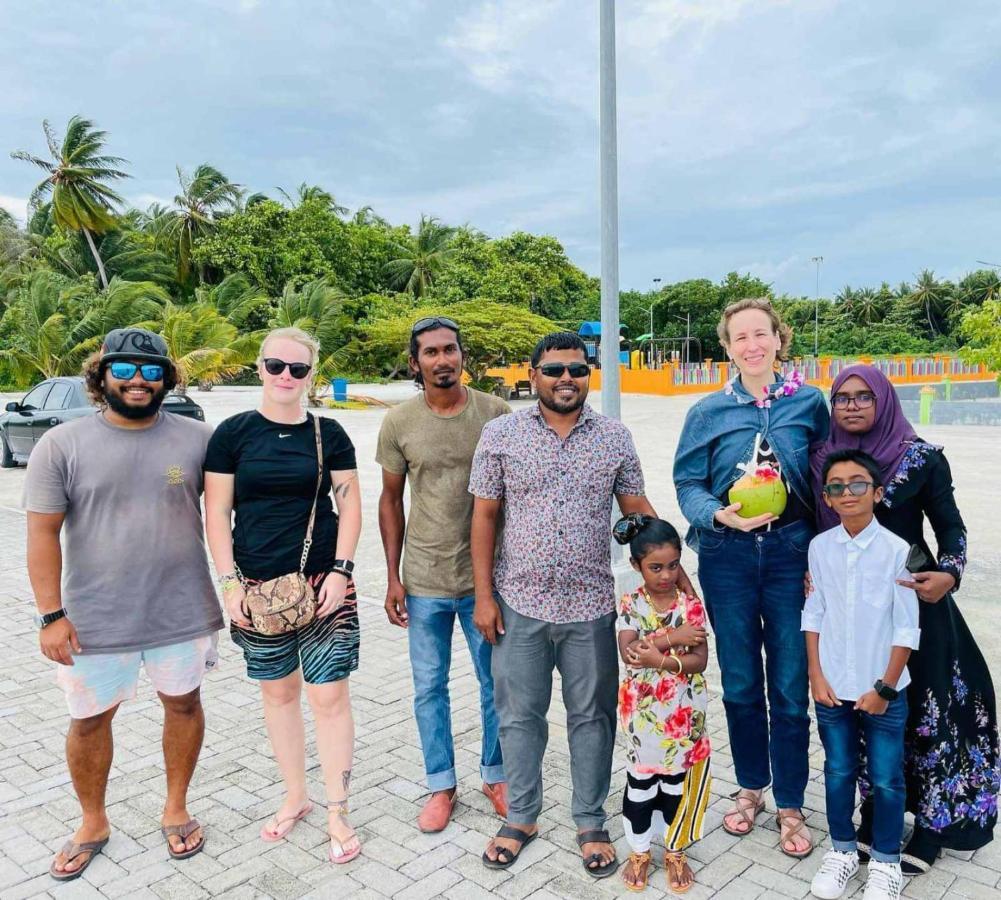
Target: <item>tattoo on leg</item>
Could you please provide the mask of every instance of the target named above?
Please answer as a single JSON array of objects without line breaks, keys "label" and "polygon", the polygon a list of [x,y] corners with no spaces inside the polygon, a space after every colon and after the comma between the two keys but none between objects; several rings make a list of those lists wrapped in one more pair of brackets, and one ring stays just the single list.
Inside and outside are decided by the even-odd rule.
[{"label": "tattoo on leg", "polygon": [[348,793],[349,786],[351,778],[351,770],[350,769],[342,771],[342,784],[345,796],[346,797]]}]

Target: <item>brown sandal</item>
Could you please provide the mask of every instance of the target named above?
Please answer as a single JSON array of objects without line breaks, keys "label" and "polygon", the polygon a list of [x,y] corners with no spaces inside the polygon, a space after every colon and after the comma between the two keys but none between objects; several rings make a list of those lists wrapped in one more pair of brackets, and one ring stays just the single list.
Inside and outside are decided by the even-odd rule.
[{"label": "brown sandal", "polygon": [[[623,868],[621,877],[626,888],[633,892],[639,892],[647,889],[649,869],[652,864],[652,857],[649,851],[641,853],[630,853],[626,867]],[[632,884],[625,879],[631,865],[634,876],[638,879],[636,884]]]},{"label": "brown sandal", "polygon": [[[742,788],[730,795],[735,801],[734,807],[724,815],[722,826],[727,833],[737,837],[744,837],[754,830],[756,817],[764,810],[765,804],[761,792]],[[749,826],[743,831],[737,830],[727,825],[727,819],[739,814],[740,819]]]},{"label": "brown sandal", "polygon": [[[806,825],[805,818],[800,810],[793,810],[785,813],[780,811],[776,813],[776,823],[780,830],[780,851],[791,858],[801,859],[810,855],[814,849],[813,838]],[[793,851],[786,849],[786,844],[793,841],[797,836],[808,842],[807,850],[799,851]]]},{"label": "brown sandal", "polygon": [[664,864],[668,890],[675,894],[687,893],[695,882],[694,873],[692,873],[692,880],[687,884],[680,884],[681,880],[684,876],[684,870],[687,865],[687,857],[684,851],[665,851]]},{"label": "brown sandal", "polygon": [[85,853],[89,854],[88,858],[77,869],[69,871],[56,871],[54,859],[49,868],[50,876],[59,881],[70,881],[80,877],[108,842],[109,837],[95,841],[76,843],[71,839],[66,842],[59,852],[65,856],[67,864]]},{"label": "brown sandal", "polygon": [[200,823],[192,817],[186,824],[165,826],[161,828],[162,835],[166,839],[168,852],[172,859],[181,860],[189,858],[202,851],[206,840],[204,832],[198,844],[192,848],[175,851],[169,840],[170,836],[179,836],[184,843],[190,835],[201,827]]}]

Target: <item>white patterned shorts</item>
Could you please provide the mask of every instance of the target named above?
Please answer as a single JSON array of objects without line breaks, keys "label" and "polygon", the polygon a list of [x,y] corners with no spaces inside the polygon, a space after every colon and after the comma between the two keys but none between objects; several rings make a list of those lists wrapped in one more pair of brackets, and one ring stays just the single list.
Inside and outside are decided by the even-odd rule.
[{"label": "white patterned shorts", "polygon": [[218,661],[218,633],[214,633],[191,640],[141,651],[118,653],[73,655],[73,666],[57,665],[57,682],[65,692],[70,715],[74,719],[90,718],[136,696],[140,672],[143,667],[155,690],[167,696],[184,696],[199,687],[206,672],[214,668]]}]

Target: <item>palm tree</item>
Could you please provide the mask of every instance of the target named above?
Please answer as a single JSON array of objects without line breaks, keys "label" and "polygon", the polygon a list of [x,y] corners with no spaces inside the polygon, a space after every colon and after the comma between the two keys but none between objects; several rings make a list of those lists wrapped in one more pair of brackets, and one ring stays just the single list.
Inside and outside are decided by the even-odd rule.
[{"label": "palm tree", "polygon": [[103,154],[107,133],[96,129],[91,121],[75,116],[70,119],[61,145],[47,120],[42,123],[52,160],[47,160],[23,151],[12,152],[12,158],[29,162],[44,170],[48,176],[32,191],[30,205],[37,208],[51,193],[52,211],[55,224],[68,230],[82,232],[97,265],[102,287],[106,289],[109,285],[104,265],[93,238],[93,234],[102,234],[114,227],[116,206],[124,201],[110,186],[108,182],[129,177],[120,167],[126,160]]},{"label": "palm tree", "polygon": [[340,216],[349,211],[347,208],[337,204],[334,196],[325,189],[317,185],[309,185],[303,181],[297,188],[294,197],[283,189],[278,188],[279,193],[283,196],[290,208],[295,208],[308,201],[323,201],[334,215]]},{"label": "palm tree", "polygon": [[167,294],[153,283],[129,282],[113,277],[107,290],[92,299],[86,312],[80,315],[81,303],[72,303],[74,286],[65,278],[49,270],[39,269],[31,273],[19,295],[5,313],[2,322],[11,324],[14,337],[10,346],[0,351],[0,358],[10,363],[18,380],[25,381],[40,374],[44,378],[78,373],[86,356],[97,349],[103,336],[109,331],[156,315],[162,304],[167,302]]},{"label": "palm tree", "polygon": [[882,304],[879,294],[873,289],[868,287],[860,290],[856,293],[852,307],[853,317],[862,324],[869,326],[881,318]]},{"label": "palm tree", "polygon": [[251,283],[244,273],[233,273],[224,278],[218,285],[209,286],[203,285],[195,289],[195,302],[215,308],[223,317],[240,331],[253,330],[254,325],[263,325],[264,311],[270,304],[270,298],[260,289]]},{"label": "palm tree", "polygon": [[945,304],[948,298],[949,286],[936,280],[934,273],[930,270],[923,270],[919,276],[917,281],[908,298],[909,303],[915,311],[920,310],[927,322],[930,334],[934,337],[941,331],[940,326]]},{"label": "palm tree", "polygon": [[[230,211],[239,202],[241,194],[240,186],[229,181],[225,175],[209,164],[203,163],[196,168],[190,177],[178,166],[177,171],[181,192],[175,196],[173,209],[155,205],[149,209],[148,218],[153,232],[163,245],[168,243],[177,261],[177,277],[180,285],[188,284],[191,274],[192,251],[196,240],[213,230],[220,214]],[[204,272],[199,271],[200,280],[204,280]]]},{"label": "palm tree", "polygon": [[288,283],[268,324],[270,328],[297,327],[315,336],[320,343],[320,354],[309,391],[309,400],[312,405],[317,405],[316,388],[316,378],[329,379],[333,371],[344,358],[344,351],[340,341],[344,325],[344,312],[343,305],[348,296],[340,289],[322,277],[297,288],[293,282]]},{"label": "palm tree", "polygon": [[445,267],[456,251],[450,246],[457,229],[442,224],[435,218],[422,215],[415,235],[411,236],[405,241],[394,241],[390,247],[399,256],[388,262],[385,269],[393,289],[408,292],[417,299],[424,296],[436,277]]},{"label": "palm tree", "polygon": [[253,364],[261,336],[261,332],[239,333],[237,327],[209,303],[198,302],[182,306],[168,302],[163,308],[160,316],[151,324],[165,339],[170,357],[175,363],[181,378],[177,391],[184,393],[187,385],[195,383],[205,390],[226,378],[239,374]]},{"label": "palm tree", "polygon": [[357,209],[351,220],[353,224],[360,225],[376,226],[389,229],[389,222],[384,218],[378,215],[370,204]]}]

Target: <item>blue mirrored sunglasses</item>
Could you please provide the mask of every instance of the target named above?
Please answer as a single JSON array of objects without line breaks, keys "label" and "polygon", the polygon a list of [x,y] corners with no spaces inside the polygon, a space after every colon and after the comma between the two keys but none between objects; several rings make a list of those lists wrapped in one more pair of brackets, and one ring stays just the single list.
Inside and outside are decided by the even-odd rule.
[{"label": "blue mirrored sunglasses", "polygon": [[108,368],[114,378],[121,380],[131,380],[137,372],[141,372],[143,380],[150,382],[162,381],[164,377],[164,366],[159,364],[138,364],[122,361],[116,361],[109,364]]}]

